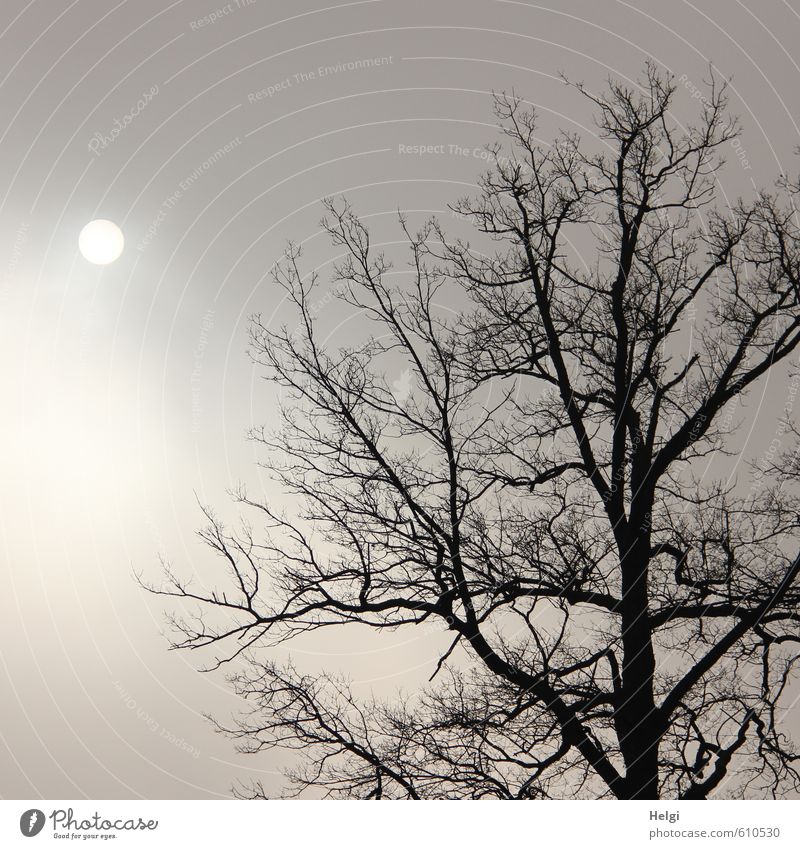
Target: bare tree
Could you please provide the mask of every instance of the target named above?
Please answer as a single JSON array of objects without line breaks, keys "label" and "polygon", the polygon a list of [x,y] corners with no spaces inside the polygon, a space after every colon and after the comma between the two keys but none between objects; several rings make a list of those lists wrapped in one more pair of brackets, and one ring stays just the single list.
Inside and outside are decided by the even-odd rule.
[{"label": "bare tree", "polygon": [[[732,476],[729,463],[741,399],[758,380],[787,361],[800,342],[800,241],[793,203],[799,187],[787,181],[727,208],[717,202],[721,153],[738,129],[726,115],[725,87],[712,80],[695,126],[680,127],[670,115],[675,83],[649,65],[639,85],[610,84],[602,96],[576,86],[597,108],[597,147],[566,133],[545,148],[534,140],[535,117],[516,97],[499,97],[495,105],[506,139],[489,149],[494,160],[476,198],[461,200],[453,210],[474,224],[487,249],[449,238],[435,219],[415,233],[401,215],[411,259],[403,275],[370,246],[370,234],[346,203],[328,202],[324,227],[344,257],[327,285],[301,271],[301,252],[291,247],[274,274],[300,319],[296,330],[252,321],[252,354],[288,397],[276,432],[257,431],[271,471],[301,507],[294,517],[241,491],[240,501],[257,512],[262,530],[228,531],[210,512],[203,537],[229,567],[225,590],[196,589],[173,575],[154,591],[198,604],[208,615],[179,620],[178,648],[216,647],[214,666],[238,657],[234,686],[253,708],[227,730],[250,753],[281,746],[301,751],[291,787],[353,797],[541,797],[703,798],[720,791],[774,796],[798,790],[797,754],[783,728],[800,641],[800,515],[792,484],[798,464],[789,459]],[[313,675],[270,662],[268,648],[306,631],[353,623],[379,630],[424,626],[450,637],[425,690],[407,699],[362,702],[336,675]],[[314,301],[328,285],[376,331],[344,348],[321,343]],[[400,362],[407,379],[391,382]]]}]

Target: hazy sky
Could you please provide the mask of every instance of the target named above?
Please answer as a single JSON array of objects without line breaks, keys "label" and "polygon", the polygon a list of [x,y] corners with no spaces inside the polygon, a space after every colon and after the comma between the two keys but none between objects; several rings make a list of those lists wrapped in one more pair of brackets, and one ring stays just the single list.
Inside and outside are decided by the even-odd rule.
[{"label": "hazy sky", "polygon": [[[238,708],[221,678],[198,675],[193,656],[165,652],[160,603],[136,589],[133,569],[155,576],[161,552],[185,575],[201,567],[196,496],[228,510],[225,489],[241,479],[261,487],[246,430],[272,418],[272,397],[245,357],[248,314],[280,315],[280,299],[267,274],[288,239],[306,243],[307,266],[325,268],[334,255],[318,231],[321,197],[344,192],[375,229],[377,241],[399,238],[392,217],[398,207],[424,218],[469,190],[483,167],[479,146],[494,139],[491,90],[515,90],[541,111],[540,137],[548,141],[559,127],[592,134],[587,105],[559,81],[559,71],[598,89],[607,75],[635,78],[648,56],[680,78],[679,117],[688,117],[710,63],[731,81],[731,109],[742,117],[742,142],[729,150],[723,189],[731,199],[798,167],[800,0],[673,2],[464,0],[363,0],[347,3],[192,0],[3,0],[0,15],[0,384],[4,406],[0,428],[0,557],[4,590],[0,610],[0,795],[7,797],[190,797],[226,795],[233,780],[257,777],[274,788],[276,760],[238,758],[201,716],[210,711],[225,717]],[[430,632],[406,641],[354,641],[351,635],[300,645],[305,661],[349,670],[363,687],[391,688],[429,674],[436,647]],[[79,229],[92,218],[114,219],[126,234],[126,250],[116,263],[102,268],[88,264],[76,250]],[[754,394],[746,448],[754,457],[768,448],[786,389],[780,382]],[[433,147],[423,156],[408,152],[415,144]]]}]

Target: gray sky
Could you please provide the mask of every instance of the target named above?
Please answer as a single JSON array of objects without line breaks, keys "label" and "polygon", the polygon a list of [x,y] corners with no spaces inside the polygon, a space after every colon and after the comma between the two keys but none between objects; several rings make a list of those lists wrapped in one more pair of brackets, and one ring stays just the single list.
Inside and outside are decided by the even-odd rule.
[{"label": "gray sky", "polygon": [[[4,584],[0,615],[0,795],[7,797],[193,797],[226,795],[233,780],[259,778],[274,788],[277,760],[238,758],[200,715],[209,711],[225,717],[238,708],[220,676],[199,676],[191,656],[165,652],[160,604],[134,587],[133,568],[155,576],[161,552],[184,574],[204,568],[195,495],[229,511],[224,490],[240,480],[261,487],[246,428],[271,420],[272,398],[245,358],[247,315],[281,316],[280,297],[265,275],[289,238],[306,244],[306,265],[324,270],[334,254],[317,232],[321,197],[345,192],[375,230],[377,241],[399,238],[391,217],[399,207],[423,218],[468,191],[483,167],[479,146],[495,139],[490,91],[514,89],[541,111],[540,137],[548,141],[559,127],[591,134],[587,105],[557,79],[560,71],[597,89],[608,74],[633,79],[648,56],[680,78],[679,116],[689,116],[710,62],[731,81],[731,108],[742,117],[742,141],[730,150],[722,189],[732,199],[797,168],[800,17],[799,0],[681,2],[586,0],[541,3],[500,0],[368,0],[346,3],[195,0],[3,0],[0,25],[0,332],[3,414],[0,423],[0,567]],[[301,661],[349,671],[363,688],[390,689],[427,677],[438,646],[430,633],[366,641],[328,634],[297,646]],[[779,379],[751,396],[745,450],[756,457],[769,447],[787,388]],[[77,234],[93,218],[114,219],[126,235],[126,250],[116,263],[100,268],[78,255]],[[433,146],[421,157],[406,148]],[[333,340],[347,331],[331,324]]]}]

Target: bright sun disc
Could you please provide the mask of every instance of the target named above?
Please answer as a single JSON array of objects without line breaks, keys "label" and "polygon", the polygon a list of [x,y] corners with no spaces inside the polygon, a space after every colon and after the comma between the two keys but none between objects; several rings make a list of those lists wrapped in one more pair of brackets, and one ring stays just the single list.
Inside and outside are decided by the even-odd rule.
[{"label": "bright sun disc", "polygon": [[79,236],[79,249],[84,258],[95,264],[102,265],[115,261],[122,253],[124,246],[124,237],[119,227],[113,221],[99,219],[92,221],[83,227]]}]

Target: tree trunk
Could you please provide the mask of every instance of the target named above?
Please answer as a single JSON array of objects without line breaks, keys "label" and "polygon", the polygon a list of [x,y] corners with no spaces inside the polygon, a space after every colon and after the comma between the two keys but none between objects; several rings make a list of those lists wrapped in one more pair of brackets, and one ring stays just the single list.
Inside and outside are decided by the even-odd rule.
[{"label": "tree trunk", "polygon": [[657,799],[659,795],[658,780],[658,749],[662,730],[653,690],[655,662],[648,608],[647,577],[649,560],[649,534],[643,528],[622,556],[622,592],[621,619],[623,656],[621,690],[615,715],[617,732],[626,770],[625,785],[626,799]]}]

